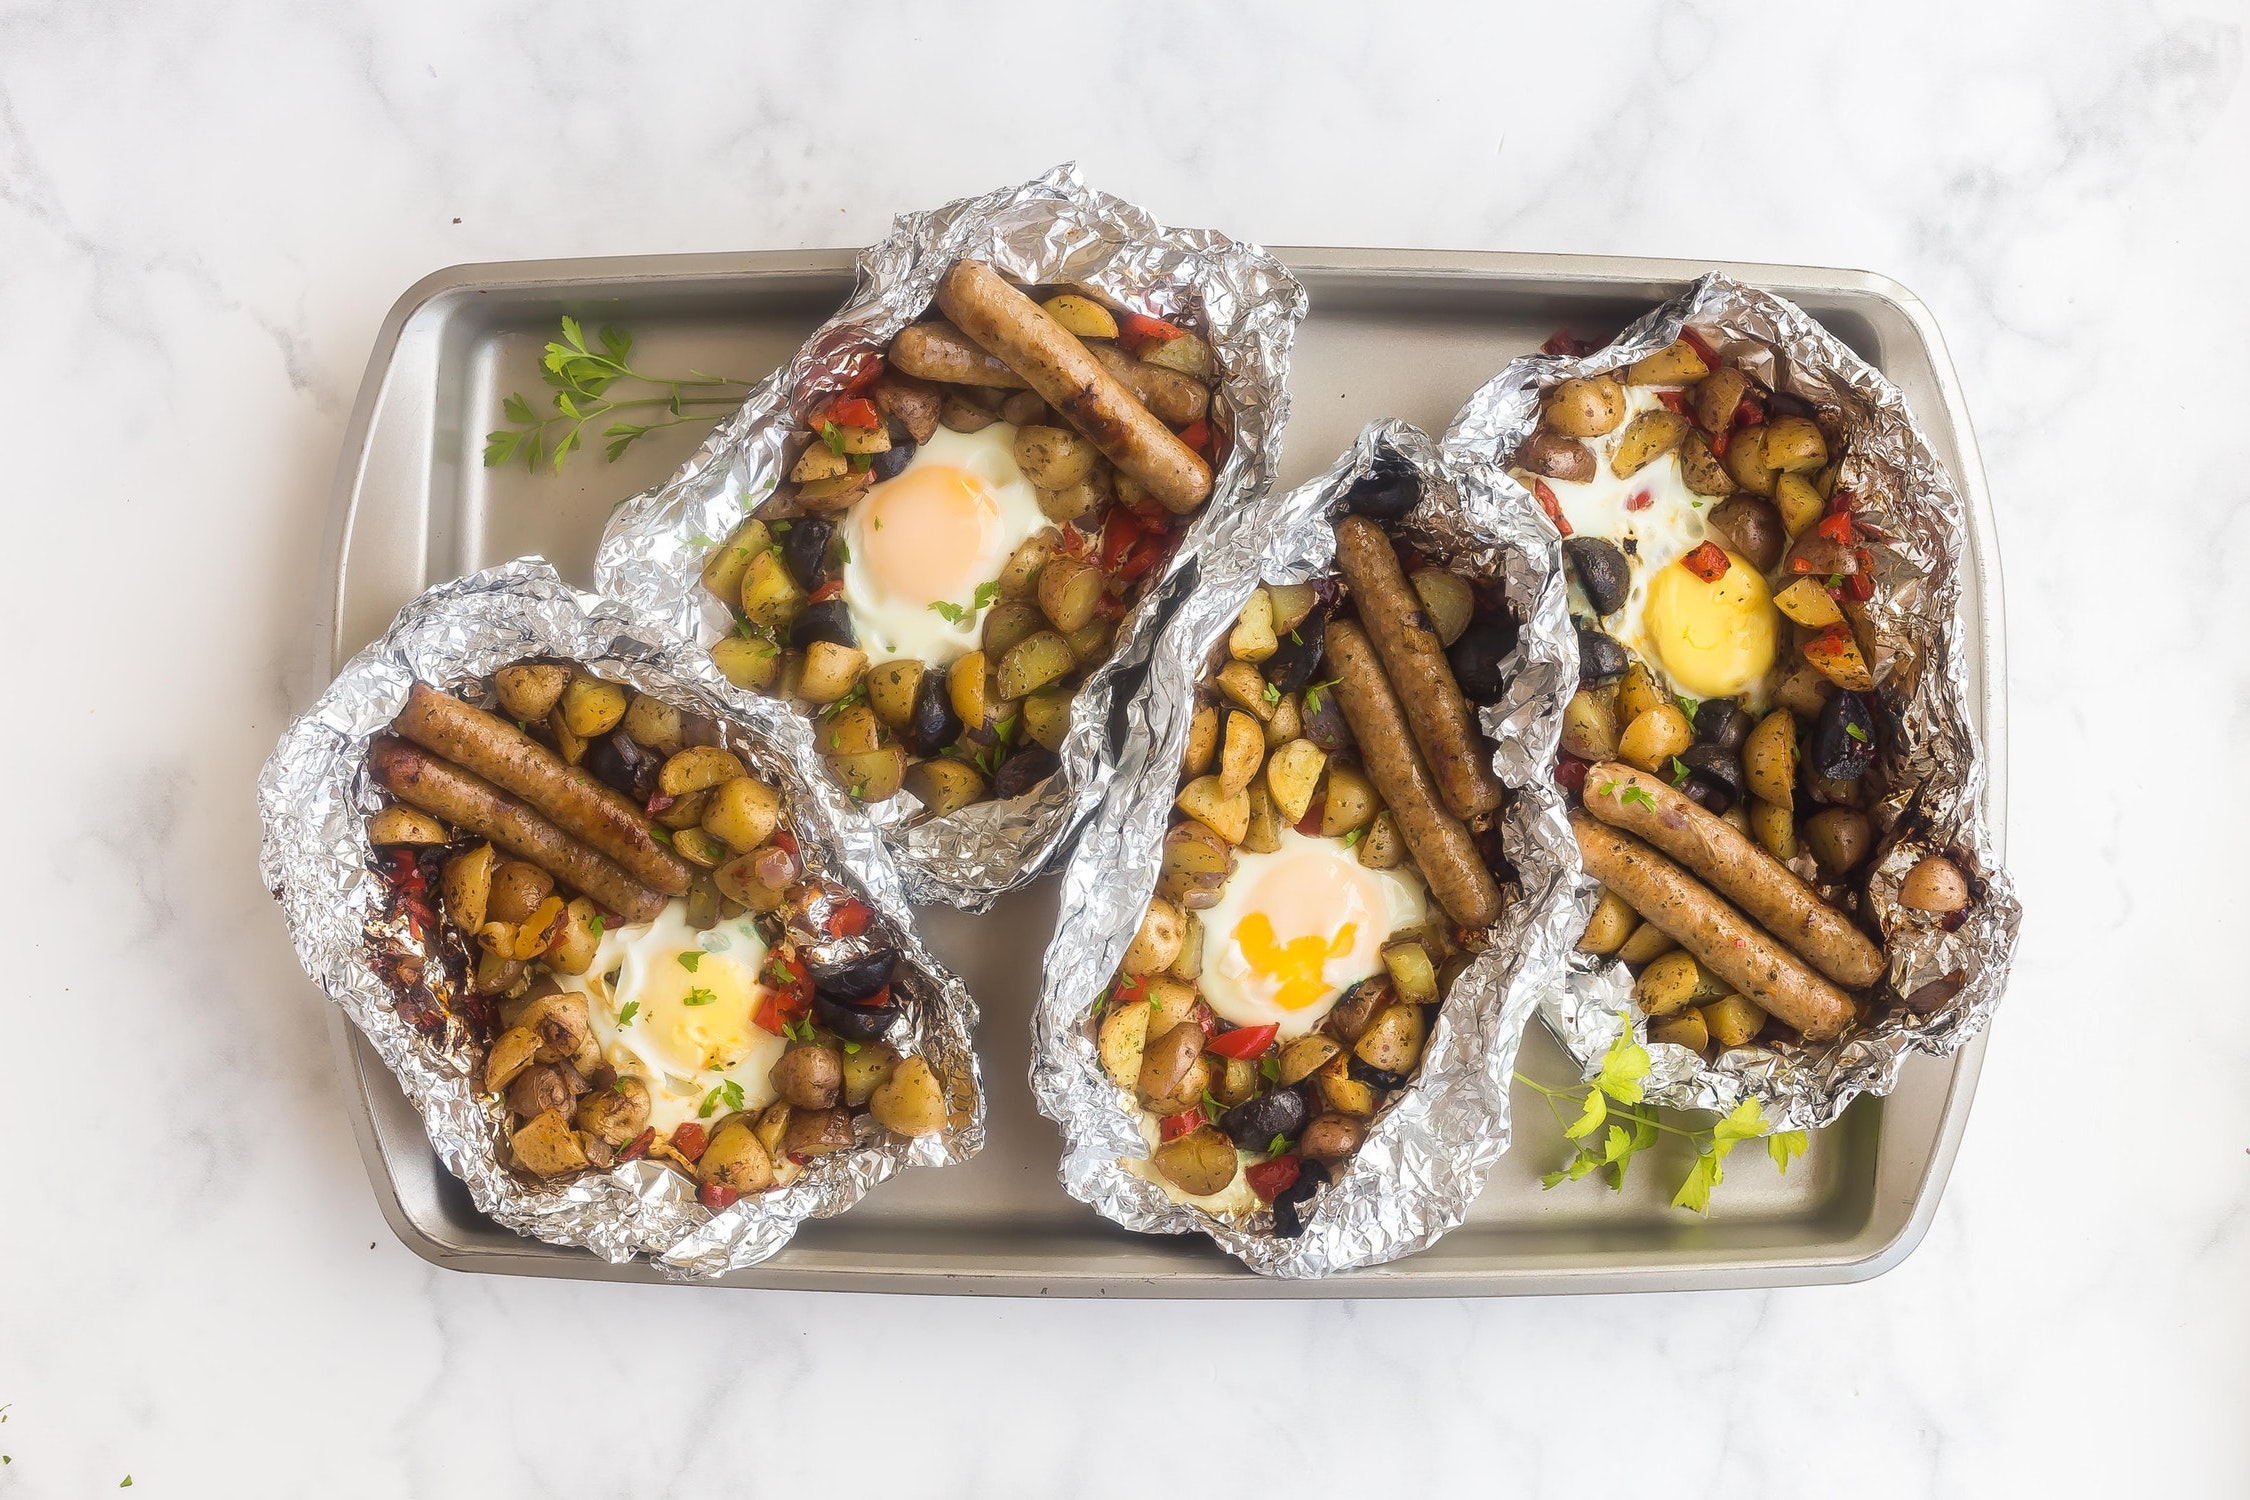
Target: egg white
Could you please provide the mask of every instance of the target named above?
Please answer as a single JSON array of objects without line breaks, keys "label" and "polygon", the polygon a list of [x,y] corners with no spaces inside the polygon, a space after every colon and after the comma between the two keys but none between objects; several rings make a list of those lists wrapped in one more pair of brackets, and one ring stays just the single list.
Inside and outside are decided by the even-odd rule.
[{"label": "egg white", "polygon": [[[1238,1026],[1277,1025],[1281,1038],[1295,1038],[1315,1028],[1350,986],[1383,971],[1380,948],[1396,932],[1425,924],[1428,911],[1425,886],[1410,866],[1381,871],[1362,865],[1342,840],[1311,837],[1285,827],[1279,848],[1268,853],[1238,852],[1236,865],[1214,905],[1200,914],[1207,946],[1198,989],[1217,1015]],[[1262,912],[1280,943],[1307,934],[1331,941],[1342,938],[1340,927],[1350,919],[1354,929],[1342,951],[1330,953],[1317,969],[1326,993],[1298,1009],[1282,1006],[1272,996],[1271,968],[1265,971],[1242,946],[1243,922]],[[1301,878],[1317,887],[1313,892],[1292,892],[1290,909],[1268,910],[1266,903],[1279,899],[1268,882],[1277,876],[1284,882]],[[1353,921],[1344,909],[1306,910],[1301,897],[1332,901],[1358,893],[1361,915]]]},{"label": "egg white", "polygon": [[[751,1019],[767,988],[758,978],[768,947],[746,916],[700,931],[687,923],[685,901],[674,899],[650,922],[606,929],[586,976],[556,975],[560,986],[586,995],[594,1036],[605,1060],[620,1073],[640,1077],[651,1092],[651,1123],[661,1136],[686,1120],[710,1120],[737,1107],[724,1093],[728,1083],[741,1089],[741,1108],[759,1109],[776,1097],[768,1076],[788,1041],[755,1025]],[[715,997],[707,1004],[690,1006],[686,1002],[697,989]],[[692,971],[680,961],[684,953],[696,965]]]},{"label": "egg white", "polygon": [[[873,664],[907,658],[942,666],[978,648],[985,609],[976,606],[977,587],[995,580],[1011,554],[1028,538],[1052,525],[1039,508],[1037,490],[1016,465],[1013,450],[1017,427],[999,422],[973,434],[940,427],[915,452],[899,475],[874,487],[847,511],[838,529],[844,543],[843,592],[861,646]],[[996,523],[963,576],[928,580],[903,593],[876,578],[875,560],[891,548],[879,527],[880,512],[900,495],[914,492],[899,489],[944,468],[966,474],[995,507]],[[958,620],[947,618],[931,606],[946,603],[964,611]]]}]

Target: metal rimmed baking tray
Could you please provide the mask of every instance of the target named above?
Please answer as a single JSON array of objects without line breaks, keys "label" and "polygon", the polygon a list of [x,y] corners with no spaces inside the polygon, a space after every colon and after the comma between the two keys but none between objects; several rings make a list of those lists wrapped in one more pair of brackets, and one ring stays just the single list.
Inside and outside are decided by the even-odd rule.
[{"label": "metal rimmed baking tray", "polygon": [[[1878,1275],[1909,1255],[1929,1225],[1967,1121],[1986,1038],[1948,1060],[1914,1059],[1892,1097],[1860,1100],[1784,1178],[1756,1159],[1733,1171],[1708,1220],[1667,1206],[1686,1160],[1658,1156],[1621,1195],[1587,1182],[1543,1193],[1537,1179],[1564,1154],[1537,1095],[1518,1086],[1516,1140],[1465,1224],[1427,1252],[1397,1263],[1314,1283],[1259,1279],[1200,1238],[1128,1235],[1069,1198],[1056,1183],[1057,1138],[1024,1087],[1037,971],[1053,921],[1054,885],[1043,881],[979,917],[925,910],[926,935],[982,1004],[979,1044],[991,1089],[989,1147],[975,1162],[890,1183],[845,1217],[807,1225],[785,1251],[719,1285],[1017,1295],[1228,1297],[1451,1296],[1739,1287],[1853,1281]],[[614,465],[580,455],[559,475],[483,468],[482,441],[508,391],[536,388],[538,351],[561,315],[630,324],[640,362],[758,377],[783,361],[851,287],[851,254],[821,252],[647,257],[463,266],[437,273],[406,292],[383,325],[347,431],[328,532],[319,641],[331,668],[385,628],[398,608],[429,584],[522,554],[541,553],[583,585],[609,507],[669,472],[696,441],[686,428],[658,435]],[[1292,372],[1294,403],[1279,483],[1291,486],[1320,469],[1371,417],[1396,416],[1439,431],[1472,389],[1559,327],[1602,339],[1710,268],[1706,263],[1518,254],[1279,249],[1312,296]],[[1989,496],[1956,379],[1929,311],[1898,284],[1867,273],[1752,264],[1715,267],[1795,300],[1898,384],[1967,497],[1971,527],[1967,609],[1974,699],[1991,766],[1988,814],[2004,848],[2006,737],[2001,588]],[[387,1221],[414,1252],[449,1269],[601,1280],[661,1281],[648,1263],[621,1265],[520,1237],[483,1220],[428,1147],[419,1121],[372,1050],[335,1011],[330,1026],[361,1151]],[[1519,1066],[1556,1083],[1570,1074],[1564,1054],[1535,1026]]]}]

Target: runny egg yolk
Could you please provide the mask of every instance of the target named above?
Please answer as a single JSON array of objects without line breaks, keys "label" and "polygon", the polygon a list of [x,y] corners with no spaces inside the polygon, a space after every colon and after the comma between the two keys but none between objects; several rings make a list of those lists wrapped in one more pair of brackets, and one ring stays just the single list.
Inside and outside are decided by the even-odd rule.
[{"label": "runny egg yolk", "polygon": [[1285,1010],[1299,1011],[1321,999],[1330,989],[1324,972],[1329,961],[1351,953],[1359,924],[1347,920],[1329,938],[1312,931],[1284,941],[1280,940],[1266,911],[1252,911],[1236,928],[1231,938],[1240,951],[1249,974],[1266,983],[1271,1001]]},{"label": "runny egg yolk", "polygon": [[872,491],[863,502],[867,514],[858,530],[867,572],[883,596],[924,608],[937,601],[968,605],[978,585],[993,578],[1002,559],[1000,506],[980,477],[963,468],[933,463],[910,469]]},{"label": "runny egg yolk", "polygon": [[1660,568],[1650,577],[1643,621],[1667,674],[1683,691],[1700,698],[1741,696],[1762,682],[1772,669],[1778,647],[1779,617],[1762,576],[1740,557],[1729,552],[1727,571],[1708,582],[1678,561]]}]

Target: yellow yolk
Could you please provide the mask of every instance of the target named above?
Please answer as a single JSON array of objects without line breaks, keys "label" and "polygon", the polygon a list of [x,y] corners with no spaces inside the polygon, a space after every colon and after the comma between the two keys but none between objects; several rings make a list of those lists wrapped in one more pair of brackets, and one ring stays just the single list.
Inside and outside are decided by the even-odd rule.
[{"label": "yellow yolk", "polygon": [[1352,951],[1358,924],[1346,921],[1330,939],[1311,932],[1282,943],[1276,936],[1272,921],[1264,911],[1254,911],[1237,926],[1232,938],[1241,951],[1250,974],[1270,983],[1272,1002],[1289,1011],[1301,1010],[1322,998],[1330,988],[1324,976],[1327,963]]},{"label": "yellow yolk", "polygon": [[1772,669],[1778,646],[1779,618],[1763,578],[1740,557],[1729,552],[1727,572],[1708,582],[1677,561],[1656,571],[1651,578],[1643,619],[1666,673],[1687,693],[1700,698],[1738,696],[1760,683]]},{"label": "yellow yolk", "polygon": [[927,608],[933,602],[968,603],[978,584],[992,578],[991,556],[998,550],[1000,506],[977,475],[951,465],[931,464],[908,471],[872,492],[864,503],[868,511],[862,540],[868,575],[885,596]]}]

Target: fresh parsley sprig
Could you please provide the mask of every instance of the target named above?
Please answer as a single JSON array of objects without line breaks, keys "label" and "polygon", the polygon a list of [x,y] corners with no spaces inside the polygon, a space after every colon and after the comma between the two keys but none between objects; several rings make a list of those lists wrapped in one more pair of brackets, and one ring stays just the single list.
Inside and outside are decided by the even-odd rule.
[{"label": "fresh parsley sprig", "polygon": [[[1705,1214],[1713,1190],[1723,1182],[1723,1162],[1741,1141],[1765,1138],[1769,1156],[1781,1172],[1808,1148],[1809,1136],[1804,1130],[1772,1132],[1757,1100],[1746,1100],[1706,1129],[1687,1128],[1661,1119],[1653,1106],[1644,1106],[1644,1081],[1651,1069],[1650,1056],[1627,1025],[1609,1049],[1595,1078],[1573,1088],[1552,1088],[1518,1071],[1514,1077],[1542,1096],[1566,1139],[1577,1143],[1575,1156],[1561,1169],[1544,1175],[1540,1181],[1547,1190],[1606,1168],[1611,1189],[1621,1189],[1632,1158],[1667,1134],[1683,1137],[1697,1150],[1695,1163],[1671,1200],[1674,1206]],[[1578,1109],[1576,1120],[1565,1119],[1565,1103]]]},{"label": "fresh parsley sprig", "polygon": [[548,341],[542,353],[542,380],[553,390],[551,414],[544,414],[519,392],[507,396],[502,411],[512,425],[487,434],[484,463],[499,468],[520,459],[530,472],[546,461],[558,473],[566,457],[579,446],[587,424],[615,414],[656,410],[664,414],[656,420],[640,421],[619,417],[601,429],[607,460],[614,462],[640,437],[659,428],[718,419],[747,399],[752,382],[692,370],[681,376],[654,375],[631,366],[632,335],[624,328],[605,324],[598,333],[599,349],[589,346],[579,323],[568,315],[561,319],[562,339]]}]

